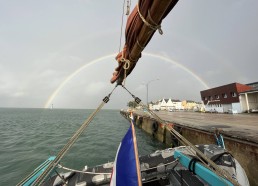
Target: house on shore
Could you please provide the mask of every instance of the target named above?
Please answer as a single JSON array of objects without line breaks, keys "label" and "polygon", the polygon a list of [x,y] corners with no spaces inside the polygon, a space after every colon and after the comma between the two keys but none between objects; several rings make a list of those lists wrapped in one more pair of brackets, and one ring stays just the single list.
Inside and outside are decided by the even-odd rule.
[{"label": "house on shore", "polygon": [[[161,101],[160,108],[160,110],[168,110],[168,104],[166,103],[168,103],[170,99],[164,99],[164,97]],[[170,102],[171,102],[171,101],[170,100]]]},{"label": "house on shore", "polygon": [[[247,84],[248,85],[237,83],[232,83],[230,84],[229,84],[213,88],[201,91],[200,94],[201,94],[201,98],[205,106],[205,111],[207,112],[232,113],[238,113],[245,112],[249,108],[246,106],[248,101],[245,103],[243,103],[245,99],[245,95],[249,94],[250,95],[252,94],[253,87]],[[256,96],[251,96],[250,97],[249,101],[253,101],[252,107],[258,106],[257,105],[257,100],[258,96],[257,95],[258,89],[255,95]]]},{"label": "house on shore", "polygon": [[185,100],[183,101],[182,102],[182,108],[185,110],[192,110],[197,109],[197,103],[195,101],[189,100]]},{"label": "house on shore", "polygon": [[170,99],[172,98],[167,99],[163,98],[164,99],[161,99],[156,102],[151,102],[151,104],[149,106],[150,109],[153,110],[171,110],[169,111],[176,110],[182,110],[182,102],[180,100],[176,99]]},{"label": "house on shore", "polygon": [[171,99],[171,100],[168,104],[168,109],[173,110],[182,110],[183,109],[182,105],[182,101],[181,101],[177,99]]}]

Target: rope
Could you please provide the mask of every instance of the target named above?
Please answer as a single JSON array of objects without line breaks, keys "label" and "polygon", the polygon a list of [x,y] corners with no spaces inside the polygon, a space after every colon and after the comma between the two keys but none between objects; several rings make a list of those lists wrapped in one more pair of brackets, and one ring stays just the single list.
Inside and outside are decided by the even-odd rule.
[{"label": "rope", "polygon": [[159,32],[162,36],[163,32],[161,28],[161,25],[156,24],[155,22],[152,18],[149,10],[148,11],[148,15],[149,19],[152,23],[154,25],[157,27],[159,27],[158,30],[159,28]]},{"label": "rope", "polygon": [[175,163],[179,161],[179,159],[175,159],[174,161],[164,164],[154,167],[142,170],[140,171],[143,172],[149,170],[155,169],[161,167]]},{"label": "rope", "polygon": [[102,102],[98,107],[85,121],[81,126],[70,139],[67,144],[63,147],[56,157],[54,161],[50,163],[50,164],[42,174],[37,178],[33,184],[34,185],[40,185],[43,183],[47,176],[49,176],[55,168],[59,163],[64,156],[76,141],[96,115],[101,109],[104,105],[106,103],[109,101],[109,98],[115,89],[118,85],[115,86],[115,87],[108,96],[105,97]]},{"label": "rope", "polygon": [[144,24],[150,28],[151,29],[155,31],[156,31],[157,29],[162,36],[163,32],[161,28],[161,25],[156,24],[151,17],[150,13],[148,10],[148,15],[153,24],[150,24],[144,17],[141,13],[139,9],[139,5],[137,5],[138,11],[138,13]]},{"label": "rope", "polygon": [[118,54],[120,52],[121,48],[122,36],[123,24],[124,14],[125,0],[124,0],[123,5],[123,9],[121,18],[121,22],[120,33],[120,40]]},{"label": "rope", "polygon": [[125,86],[125,82],[127,75],[127,71],[130,67],[131,62],[129,62],[131,61],[127,59],[123,57],[122,56],[121,62],[124,63],[123,67],[124,71],[124,74],[123,83]]},{"label": "rope", "polygon": [[127,59],[123,58],[122,57],[121,62],[124,62],[123,68],[126,70],[128,70],[130,67],[130,61]]},{"label": "rope", "polygon": [[125,15],[127,15],[127,17],[129,16],[131,4],[131,0],[127,0],[126,13],[124,13],[125,9],[125,0],[123,2],[123,9],[121,19],[120,35],[120,37],[119,47],[118,54],[121,50],[122,36],[123,30],[124,16]]},{"label": "rope", "polygon": [[[73,172],[81,173],[86,174],[99,175],[101,174],[106,175],[110,175],[113,173],[98,173],[94,172],[82,171],[74,169],[68,168],[64,166],[63,166],[60,164],[59,163],[57,167],[61,169],[67,170]],[[163,166],[169,165],[175,163],[179,161],[179,159],[175,159],[174,161],[167,163],[154,167],[149,168],[142,170],[141,171],[141,172],[149,170],[156,169]]]},{"label": "rope", "polygon": [[138,39],[137,38],[136,42],[140,49],[143,50],[145,47],[140,44]]},{"label": "rope", "polygon": [[[121,50],[122,37],[123,23],[124,17],[125,4],[125,0],[124,0],[123,5],[122,19],[121,23],[120,34],[120,38],[119,49],[118,54]],[[130,66],[130,61],[126,59],[123,57],[124,53],[123,51],[122,54],[122,58],[121,62],[128,61],[129,61],[129,63],[128,64],[124,64],[123,69],[124,67],[124,76],[123,81],[125,85],[125,81],[127,74],[126,76],[127,72],[126,74],[127,68],[128,70]],[[127,15],[127,19],[128,18],[130,11],[131,4],[131,0],[127,0],[126,14],[125,15]],[[129,67],[126,67],[127,66]]]},{"label": "rope", "polygon": [[[149,106],[144,105],[138,97],[135,97],[126,87],[122,86],[135,100],[136,102],[137,103],[144,108],[160,123],[164,123],[166,127],[167,130],[172,134],[181,142],[185,145],[192,154],[195,155],[194,153],[196,153],[196,157],[208,168],[212,171],[223,177],[228,180],[233,184],[239,186],[241,185],[234,179],[229,174],[229,173],[220,168],[220,167],[211,160],[204,155],[200,150],[189,141],[180,134],[173,128],[167,127],[169,126],[167,122],[163,120],[152,111],[147,107]],[[210,167],[206,164],[209,163]],[[206,162],[202,161],[205,160]],[[209,168],[212,167],[213,169]],[[203,160],[201,159],[202,157],[203,159]]]},{"label": "rope", "polygon": [[130,61],[135,63],[139,60],[138,59],[134,59],[131,57],[131,53],[129,53],[129,57]]},{"label": "rope", "polygon": [[128,16],[130,14],[131,0],[127,0],[127,8],[126,15]]},{"label": "rope", "polygon": [[113,173],[99,173],[93,172],[81,171],[69,168],[65,167],[60,164],[58,164],[58,168],[70,171],[80,173],[87,174],[98,175],[102,174],[103,175],[110,175]]}]

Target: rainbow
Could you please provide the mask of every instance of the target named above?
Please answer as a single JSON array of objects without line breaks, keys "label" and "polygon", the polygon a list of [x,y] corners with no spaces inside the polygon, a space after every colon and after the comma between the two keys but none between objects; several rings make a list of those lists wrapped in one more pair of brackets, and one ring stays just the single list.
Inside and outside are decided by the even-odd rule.
[{"label": "rainbow", "polygon": [[[49,108],[55,98],[65,85],[73,78],[82,71],[90,66],[91,66],[97,63],[110,58],[114,58],[116,56],[116,52],[115,54],[112,54],[104,56],[101,57],[93,60],[86,64],[82,66],[72,73],[62,81],[62,82],[54,91],[49,97],[44,106],[44,108]],[[205,81],[203,80],[191,70],[185,66],[184,66],[178,62],[167,57],[161,55],[150,53],[148,53],[144,52],[143,55],[146,56],[157,58],[159,59],[173,64],[180,68],[192,76],[199,82],[207,89],[209,89],[209,87]]]},{"label": "rainbow", "polygon": [[207,89],[209,89],[209,87],[205,81],[201,79],[198,75],[191,70],[185,66],[184,66],[178,62],[176,62],[176,61],[164,56],[156,54],[150,53],[143,53],[144,55],[160,59],[166,61],[175,65],[183,70],[192,76],[197,80]]},{"label": "rainbow", "polygon": [[61,90],[66,84],[68,82],[83,70],[101,61],[108,59],[112,57],[114,58],[116,54],[110,54],[112,55],[107,55],[93,60],[86,64],[82,66],[72,73],[67,77],[64,80],[55,90],[49,97],[47,101],[44,106],[44,108],[49,108],[50,104],[52,104],[52,103],[54,99]]}]

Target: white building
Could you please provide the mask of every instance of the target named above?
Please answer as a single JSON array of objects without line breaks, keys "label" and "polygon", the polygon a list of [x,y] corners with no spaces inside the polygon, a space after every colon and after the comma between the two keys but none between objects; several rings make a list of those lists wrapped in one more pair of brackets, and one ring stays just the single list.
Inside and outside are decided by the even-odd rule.
[{"label": "white building", "polygon": [[161,101],[160,108],[160,110],[168,110],[168,104],[167,106],[168,99],[164,99],[164,97]]},{"label": "white building", "polygon": [[175,109],[176,110],[182,110],[182,102],[179,100],[171,100],[173,104],[173,106]]},{"label": "white building", "polygon": [[150,109],[153,110],[181,110],[182,108],[182,102],[179,100],[175,100],[170,98],[168,99],[163,98],[163,99],[160,100],[154,103],[150,104]]}]

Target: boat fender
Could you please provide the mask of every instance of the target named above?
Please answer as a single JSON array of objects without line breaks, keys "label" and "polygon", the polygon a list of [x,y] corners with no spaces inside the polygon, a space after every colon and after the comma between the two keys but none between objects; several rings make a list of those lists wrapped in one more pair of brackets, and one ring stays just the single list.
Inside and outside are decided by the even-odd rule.
[{"label": "boat fender", "polygon": [[141,125],[143,121],[143,118],[141,117],[139,117],[139,125]]},{"label": "boat fender", "polygon": [[155,122],[153,122],[152,126],[152,130],[155,134],[158,130],[158,124],[155,120]]},{"label": "boat fender", "polygon": [[99,174],[101,175],[97,175],[92,178],[92,182],[97,185],[99,185],[107,182],[110,181],[111,175],[107,175]]},{"label": "boat fender", "polygon": [[137,120],[137,116],[136,115],[133,117],[134,121],[136,121]]},{"label": "boat fender", "polygon": [[86,186],[87,184],[87,182],[85,181],[77,183],[76,184],[75,186]]},{"label": "boat fender", "polygon": [[160,163],[157,167],[157,172],[160,173],[164,173],[166,169],[165,165],[162,163]]}]

